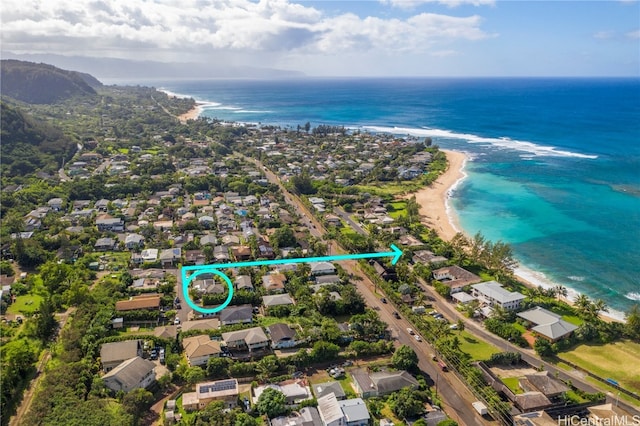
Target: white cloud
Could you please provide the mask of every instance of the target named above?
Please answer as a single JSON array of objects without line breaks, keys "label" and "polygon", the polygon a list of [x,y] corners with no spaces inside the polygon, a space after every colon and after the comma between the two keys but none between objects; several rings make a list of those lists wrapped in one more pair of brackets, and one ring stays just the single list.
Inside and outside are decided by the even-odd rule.
[{"label": "white cloud", "polygon": [[[482,18],[478,16],[458,17],[439,14],[420,13],[405,19],[362,17],[348,13],[330,17],[314,7],[283,0],[217,0],[213,2],[202,0],[47,0],[4,0],[1,32],[3,49],[20,53],[48,53],[105,55],[143,59],[153,59],[154,53],[166,57],[166,53],[193,55],[199,53],[209,56],[220,51],[289,53],[299,51],[311,51],[315,53],[338,53],[375,49],[393,52],[424,51],[457,40],[478,40],[491,36],[481,29]],[[457,0],[446,4],[472,3],[477,4],[491,3],[486,0]]]},{"label": "white cloud", "polygon": [[495,0],[379,0],[384,4],[388,4],[394,7],[397,7],[403,9],[413,9],[421,5],[431,3],[436,3],[441,4],[447,6],[451,8],[459,6],[465,4],[469,4],[474,6],[478,6],[495,5]]},{"label": "white cloud", "polygon": [[613,37],[614,33],[611,31],[599,31],[594,34],[593,35],[594,38],[599,39],[609,39]]},{"label": "white cloud", "polygon": [[640,29],[633,31],[627,33],[626,35],[628,38],[635,39],[640,39]]}]

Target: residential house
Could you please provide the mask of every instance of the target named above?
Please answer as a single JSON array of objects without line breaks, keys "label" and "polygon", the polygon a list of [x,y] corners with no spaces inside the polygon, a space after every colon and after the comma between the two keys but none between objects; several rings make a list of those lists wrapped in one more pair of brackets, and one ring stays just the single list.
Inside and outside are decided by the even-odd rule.
[{"label": "residential house", "polygon": [[202,250],[187,250],[185,253],[185,265],[204,265],[206,262],[206,256]]},{"label": "residential house", "polygon": [[589,425],[599,426],[616,425],[625,426],[638,425],[638,416],[633,417],[617,406],[611,403],[607,403],[601,405],[588,407],[587,410],[589,411],[588,420]]},{"label": "residential house", "polygon": [[543,393],[546,397],[552,399],[558,397],[571,389],[561,381],[555,378],[547,371],[537,373],[524,375],[524,378],[519,380],[519,386],[526,392],[535,391]]},{"label": "residential house", "polygon": [[201,410],[205,408],[210,403],[214,401],[223,401],[225,409],[232,409],[236,407],[239,393],[238,381],[235,379],[226,379],[217,381],[200,383],[196,384],[196,392],[183,393],[182,398],[182,406],[186,411]]},{"label": "residential house", "polygon": [[98,210],[99,211],[106,212],[108,208],[108,205],[110,201],[106,199],[101,199],[95,202],[94,208]]},{"label": "residential house", "polygon": [[52,210],[57,212],[62,210],[62,209],[64,205],[64,201],[60,198],[51,198],[47,203],[47,204]]},{"label": "residential house", "polygon": [[102,232],[108,231],[113,232],[120,232],[124,231],[124,221],[120,218],[115,218],[108,215],[103,215],[96,218],[96,225],[98,230]]},{"label": "residential house", "polygon": [[111,251],[115,249],[117,245],[117,241],[111,238],[104,237],[106,238],[99,238],[94,245],[94,248],[98,251]]},{"label": "residential house", "polygon": [[454,294],[463,290],[465,286],[475,284],[481,282],[481,278],[478,276],[456,265],[452,265],[446,267],[440,268],[433,271],[433,275],[434,279],[448,286],[451,290],[450,294]]},{"label": "residential house", "polygon": [[159,311],[161,299],[161,296],[158,294],[142,294],[137,296],[133,296],[126,300],[117,301],[115,307],[116,311],[121,312],[125,311],[144,310],[155,310]]},{"label": "residential house", "polygon": [[285,288],[286,278],[285,274],[279,273],[269,273],[271,274],[264,275],[262,279],[263,283],[263,286],[268,293],[283,293]]},{"label": "residential house", "polygon": [[220,323],[223,325],[242,324],[251,323],[253,320],[253,307],[249,304],[244,304],[246,305],[229,306],[224,309],[219,313]]},{"label": "residential house", "polygon": [[209,335],[203,334],[205,335],[200,335],[184,338],[182,342],[185,354],[188,360],[190,366],[206,366],[209,359],[213,357],[219,357],[222,352],[220,346],[220,342],[212,340]]},{"label": "residential house", "polygon": [[345,400],[337,400],[335,394],[331,393],[322,397],[318,398],[318,410],[321,418],[324,425],[331,426],[368,426],[370,421],[370,416],[366,404],[361,398],[357,398]]},{"label": "residential house", "polygon": [[223,245],[218,245],[220,246],[215,246],[214,249],[213,256],[216,261],[221,262],[226,262],[230,260],[230,258],[229,251],[227,247]]},{"label": "residential house", "polygon": [[235,246],[231,247],[231,250],[232,254],[236,261],[243,261],[251,259],[252,255],[250,247],[245,245],[238,245],[240,246]]},{"label": "residential house", "polygon": [[102,377],[105,386],[115,392],[123,391],[127,393],[136,388],[147,388],[156,381],[155,363],[137,356],[121,363]]},{"label": "residential house", "polygon": [[159,259],[161,263],[162,267],[176,266],[180,262],[182,253],[181,248],[172,248],[170,249],[166,249],[161,251],[159,255]]},{"label": "residential house", "polygon": [[561,319],[561,316],[556,314],[541,307],[537,307],[517,314],[518,317],[522,318],[532,325],[531,330],[537,335],[551,342],[555,342],[572,334],[572,333],[579,328],[575,325]]},{"label": "residential house", "polygon": [[144,246],[145,239],[142,235],[133,233],[131,233],[126,235],[124,243],[126,248],[129,250],[135,250],[140,248]]},{"label": "residential house", "polygon": [[363,369],[356,369],[351,371],[353,382],[359,397],[366,398],[376,396],[384,396],[406,387],[416,389],[419,385],[416,379],[410,374],[404,370],[400,370],[391,372],[385,371],[370,373]]},{"label": "residential house", "polygon": [[253,328],[223,333],[222,334],[222,339],[229,350],[233,351],[246,352],[244,351],[252,352],[259,351],[269,347],[269,340],[261,327],[255,327]]},{"label": "residential house", "polygon": [[100,350],[100,359],[104,371],[108,372],[119,365],[123,362],[132,358],[138,357],[142,357],[143,353],[143,349],[142,340],[128,340],[124,341],[107,343],[102,344]]},{"label": "residential house", "polygon": [[514,310],[518,309],[525,298],[525,296],[518,292],[511,292],[503,288],[501,284],[495,281],[490,281],[472,285],[472,296],[476,297],[481,302],[491,307],[495,306],[499,306],[507,310]]},{"label": "residential house", "polygon": [[204,246],[209,245],[216,245],[217,243],[217,239],[214,235],[210,234],[209,234],[202,236],[200,239],[200,245],[204,247]]},{"label": "residential house", "polygon": [[447,257],[435,255],[432,251],[426,250],[421,250],[414,252],[412,259],[413,263],[417,264],[421,263],[429,265],[434,265],[444,263],[448,261]]},{"label": "residential house", "polygon": [[268,309],[277,306],[293,305],[294,301],[288,293],[280,294],[262,296],[264,309],[268,311]]},{"label": "residential house", "polygon": [[[216,330],[220,328],[220,323],[219,319],[215,318],[206,318],[208,319],[194,320],[190,320],[186,321],[181,324],[182,328],[180,329],[184,332],[191,330],[199,330],[203,331],[210,330]],[[193,314],[193,311],[190,313]]]},{"label": "residential house", "polygon": [[178,326],[174,325],[170,325],[166,326],[159,326],[154,328],[154,336],[168,340],[172,340],[176,338],[178,333]]},{"label": "residential house", "polygon": [[254,291],[254,288],[251,279],[252,278],[248,275],[239,275],[235,278],[234,283],[236,287],[236,290],[241,290]]},{"label": "residential house", "polygon": [[257,401],[262,393],[267,389],[270,388],[280,391],[285,395],[286,401],[286,405],[291,408],[296,407],[300,402],[314,398],[313,397],[306,380],[289,380],[275,384],[270,384],[258,386],[253,389],[253,400]]},{"label": "residential house", "polygon": [[514,403],[522,412],[526,412],[535,411],[542,409],[551,405],[551,401],[542,393],[537,391],[530,391],[522,393],[515,394]]},{"label": "residential house", "polygon": [[344,400],[346,397],[345,391],[343,389],[340,382],[336,381],[332,381],[330,382],[326,382],[314,384],[312,386],[313,391],[317,399],[325,396],[329,394],[334,394],[338,400]]},{"label": "residential house", "polygon": [[336,268],[332,263],[328,262],[316,262],[311,265],[311,275],[313,276],[328,275],[332,275],[336,273]]},{"label": "residential house", "polygon": [[269,335],[271,342],[271,347],[274,349],[290,348],[295,346],[297,342],[295,338],[296,336],[296,331],[290,328],[288,324],[282,323],[277,323],[267,327],[267,331]]},{"label": "residential house", "polygon": [[287,416],[281,416],[269,420],[270,426],[323,426],[323,424],[318,411],[316,407],[305,407],[297,411],[292,412]]}]

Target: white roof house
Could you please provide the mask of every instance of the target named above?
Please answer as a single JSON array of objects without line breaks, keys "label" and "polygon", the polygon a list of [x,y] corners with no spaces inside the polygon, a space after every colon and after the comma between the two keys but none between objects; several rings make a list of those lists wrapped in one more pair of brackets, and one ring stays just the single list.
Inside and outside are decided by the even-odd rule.
[{"label": "white roof house", "polygon": [[507,310],[511,310],[519,308],[525,297],[524,295],[518,292],[511,292],[503,288],[502,284],[495,281],[489,281],[473,285],[472,286],[472,295],[477,298],[482,302],[490,306],[498,305]]}]

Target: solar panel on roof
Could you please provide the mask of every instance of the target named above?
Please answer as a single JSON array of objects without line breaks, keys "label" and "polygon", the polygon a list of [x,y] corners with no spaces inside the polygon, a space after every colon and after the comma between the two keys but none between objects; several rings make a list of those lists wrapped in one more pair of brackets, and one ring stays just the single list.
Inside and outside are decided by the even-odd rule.
[{"label": "solar panel on roof", "polygon": [[201,393],[217,392],[227,390],[232,390],[236,388],[236,380],[224,380],[222,381],[216,382],[212,384],[205,385],[201,385],[199,389]]}]

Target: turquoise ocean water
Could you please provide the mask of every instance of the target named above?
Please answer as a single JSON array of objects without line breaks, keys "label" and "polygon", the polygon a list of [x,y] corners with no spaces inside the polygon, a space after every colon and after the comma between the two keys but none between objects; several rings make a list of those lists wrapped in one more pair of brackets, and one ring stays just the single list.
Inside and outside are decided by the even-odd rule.
[{"label": "turquoise ocean water", "polygon": [[204,104],[203,115],[225,120],[295,127],[299,125],[339,124],[347,127],[431,137],[440,147],[467,152],[470,158],[465,169],[467,176],[450,194],[451,213],[469,236],[479,231],[492,241],[502,240],[511,244],[521,265],[519,274],[531,281],[544,285],[562,284],[577,292],[604,299],[618,318],[634,303],[640,302],[640,79],[496,79],[306,79],[286,81],[228,80],[157,82],[152,84],[169,92],[193,97]]}]

